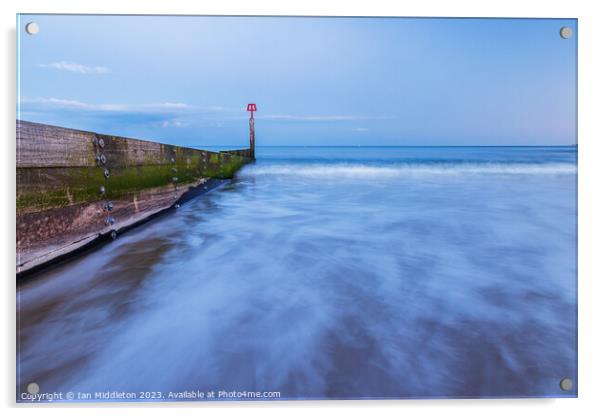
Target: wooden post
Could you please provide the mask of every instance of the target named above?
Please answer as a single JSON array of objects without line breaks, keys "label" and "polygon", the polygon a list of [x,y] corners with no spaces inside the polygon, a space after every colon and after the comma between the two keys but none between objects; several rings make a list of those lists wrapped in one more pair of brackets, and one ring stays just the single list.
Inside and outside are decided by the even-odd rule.
[{"label": "wooden post", "polygon": [[254,123],[253,112],[250,119],[250,140],[251,158],[255,160],[255,146],[254,127]]},{"label": "wooden post", "polygon": [[247,107],[247,111],[251,112],[250,121],[249,119],[250,129],[250,145],[251,159],[255,159],[255,145],[254,124],[254,112],[257,111],[257,107],[255,103],[250,103]]}]

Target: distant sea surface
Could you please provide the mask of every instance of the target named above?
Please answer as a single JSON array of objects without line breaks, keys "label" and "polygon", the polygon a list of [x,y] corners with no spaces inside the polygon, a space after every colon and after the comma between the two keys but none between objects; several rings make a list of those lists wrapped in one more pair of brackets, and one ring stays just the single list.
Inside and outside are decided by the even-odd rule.
[{"label": "distant sea surface", "polygon": [[[18,287],[18,386],[24,390],[29,382],[39,383],[41,392],[174,391],[279,391],[282,398],[349,398],[575,396],[577,387],[576,264],[576,147],[259,147],[257,162],[244,168],[233,181],[119,237],[116,241],[47,272]],[[564,376],[573,379],[573,391],[563,392],[558,385]]]}]

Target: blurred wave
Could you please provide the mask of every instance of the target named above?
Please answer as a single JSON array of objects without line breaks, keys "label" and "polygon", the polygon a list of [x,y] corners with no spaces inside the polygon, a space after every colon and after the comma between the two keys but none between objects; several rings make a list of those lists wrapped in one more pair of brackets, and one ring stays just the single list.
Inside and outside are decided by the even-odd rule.
[{"label": "blurred wave", "polygon": [[345,149],[258,148],[258,163],[244,168],[233,182],[122,236],[109,245],[49,271],[18,287],[18,388],[23,389],[34,380],[44,391],[138,391],[219,390],[280,391],[283,398],[342,398],[575,396],[559,389],[560,378],[570,377],[577,382],[576,271],[576,149],[553,148]]},{"label": "blurred wave", "polygon": [[453,164],[441,163],[425,163],[421,164],[404,164],[392,166],[378,166],[354,164],[350,165],[307,164],[303,165],[297,164],[289,164],[253,167],[245,170],[242,176],[275,175],[309,176],[314,177],[351,177],[355,178],[376,177],[395,177],[411,175],[449,175],[472,174],[478,175],[485,174],[551,175],[568,174],[576,174],[576,165],[567,163],[544,163],[538,164],[498,163],[481,164],[473,163],[457,163]]}]

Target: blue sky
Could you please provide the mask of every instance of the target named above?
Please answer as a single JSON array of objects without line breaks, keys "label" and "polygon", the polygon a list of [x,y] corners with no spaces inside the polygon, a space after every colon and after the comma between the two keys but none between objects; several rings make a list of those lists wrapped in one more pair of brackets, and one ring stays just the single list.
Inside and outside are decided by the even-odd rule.
[{"label": "blue sky", "polygon": [[[573,19],[433,19],[389,18],[194,17],[21,15],[18,19],[19,58],[18,117],[25,120],[190,146],[232,145],[241,146],[248,144],[247,102],[257,102],[257,145],[559,145],[576,143],[576,68],[577,22]],[[35,36],[26,35],[23,27],[32,20],[38,23],[41,31]],[[573,38],[563,39],[558,35],[562,25],[573,28]]]}]

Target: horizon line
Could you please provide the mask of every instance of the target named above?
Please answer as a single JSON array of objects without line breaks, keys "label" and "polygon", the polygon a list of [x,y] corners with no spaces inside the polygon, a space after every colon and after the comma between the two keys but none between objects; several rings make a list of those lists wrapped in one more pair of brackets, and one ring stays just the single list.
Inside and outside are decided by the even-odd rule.
[{"label": "horizon line", "polygon": [[[573,144],[533,144],[523,145],[519,144],[513,145],[356,145],[348,144],[340,145],[342,144],[311,145],[298,144],[290,145],[289,144],[283,145],[256,145],[255,148],[264,147],[299,147],[303,148],[328,147],[362,148],[373,148],[380,147],[378,148],[387,147],[391,148],[408,147],[577,147],[578,143]],[[191,145],[186,146],[196,148],[207,147],[240,147],[241,145],[206,144],[201,146]]]}]

